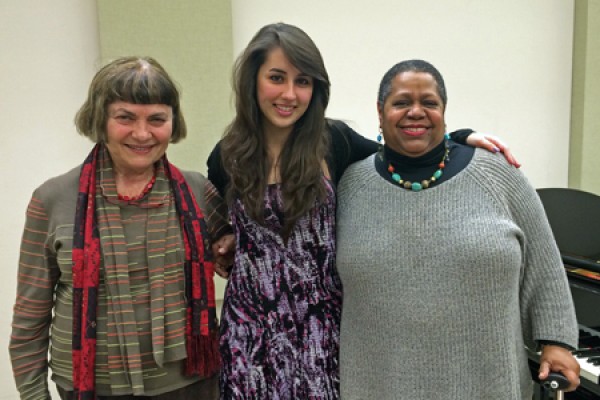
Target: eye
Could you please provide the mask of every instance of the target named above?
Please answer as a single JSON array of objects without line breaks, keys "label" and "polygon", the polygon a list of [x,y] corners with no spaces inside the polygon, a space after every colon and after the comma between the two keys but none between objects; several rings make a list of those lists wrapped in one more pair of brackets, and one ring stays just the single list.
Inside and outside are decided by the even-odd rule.
[{"label": "eye", "polygon": [[163,125],[167,122],[167,119],[163,117],[153,117],[149,119],[149,124],[155,127],[159,127]]},{"label": "eye", "polygon": [[402,108],[410,106],[410,102],[409,101],[404,99],[399,99],[401,100],[396,100],[392,102],[392,107],[398,108]]},{"label": "eye", "polygon": [[274,75],[269,76],[269,80],[270,80],[275,83],[282,83],[284,81],[284,77],[280,75],[276,74]]},{"label": "eye", "polygon": [[296,83],[300,86],[306,87],[311,86],[312,86],[313,80],[312,82],[312,78],[308,77],[300,77],[296,79]]},{"label": "eye", "polygon": [[134,117],[130,115],[126,114],[119,114],[115,116],[114,115],[114,119],[121,123],[126,124],[124,123],[129,123],[134,121]]},{"label": "eye", "polygon": [[427,100],[423,102],[423,105],[428,108],[435,108],[439,106],[439,103],[437,101],[431,100]]}]

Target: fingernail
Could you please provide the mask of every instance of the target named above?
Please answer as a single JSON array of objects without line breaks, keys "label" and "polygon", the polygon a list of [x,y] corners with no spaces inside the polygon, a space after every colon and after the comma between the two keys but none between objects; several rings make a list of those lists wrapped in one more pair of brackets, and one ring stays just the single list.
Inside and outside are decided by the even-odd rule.
[{"label": "fingernail", "polygon": [[501,150],[497,147],[493,147],[492,151],[495,153],[497,153]]}]

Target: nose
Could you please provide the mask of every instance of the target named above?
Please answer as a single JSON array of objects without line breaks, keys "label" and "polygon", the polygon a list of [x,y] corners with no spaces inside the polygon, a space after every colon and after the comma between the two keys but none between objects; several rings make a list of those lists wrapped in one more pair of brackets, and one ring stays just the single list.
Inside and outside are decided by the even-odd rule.
[{"label": "nose", "polygon": [[416,103],[414,104],[413,104],[408,113],[408,116],[412,118],[422,118],[424,115],[422,104]]},{"label": "nose", "polygon": [[143,141],[151,137],[150,126],[146,121],[140,119],[134,124],[132,132],[132,137],[133,137],[138,140]]},{"label": "nose", "polygon": [[294,82],[288,82],[283,89],[282,96],[284,99],[289,100],[294,100],[296,97],[295,87]]}]

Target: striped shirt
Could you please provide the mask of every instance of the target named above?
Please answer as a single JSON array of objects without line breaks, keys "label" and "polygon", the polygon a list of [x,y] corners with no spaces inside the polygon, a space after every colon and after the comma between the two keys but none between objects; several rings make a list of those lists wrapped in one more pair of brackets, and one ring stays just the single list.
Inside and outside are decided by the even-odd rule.
[{"label": "striped shirt", "polygon": [[[99,188],[97,196],[104,196],[104,210],[98,210],[99,226],[110,227],[100,232],[103,259],[126,260],[124,264],[116,263],[109,268],[102,265],[98,299],[96,381],[98,395],[121,395],[135,393],[154,395],[184,387],[199,379],[182,376],[182,365],[185,358],[185,309],[183,263],[185,257],[179,223],[174,207],[158,207],[161,198],[172,197],[165,174],[158,168],[156,182],[149,195],[139,202],[130,204],[118,201],[111,168],[99,169]],[[48,364],[53,372],[52,379],[64,389],[72,389],[71,347],[72,331],[72,295],[71,256],[73,229],[79,172],[77,168],[61,176],[51,179],[36,189],[28,206],[19,262],[17,294],[13,318],[10,352],[16,383],[22,399],[48,399],[47,370]],[[230,232],[226,219],[226,206],[210,182],[198,173],[183,171],[184,175],[202,209],[212,240]],[[110,248],[123,249],[122,254],[107,254]],[[50,349],[50,363],[47,355]]]}]

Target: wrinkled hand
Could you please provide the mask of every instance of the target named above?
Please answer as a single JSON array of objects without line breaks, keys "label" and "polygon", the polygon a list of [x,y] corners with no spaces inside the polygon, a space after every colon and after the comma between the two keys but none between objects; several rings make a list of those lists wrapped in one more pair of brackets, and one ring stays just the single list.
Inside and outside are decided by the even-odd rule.
[{"label": "wrinkled hand", "polygon": [[565,391],[574,391],[580,383],[579,375],[580,371],[580,366],[570,351],[562,347],[553,345],[543,345],[540,361],[539,375],[538,376],[540,380],[546,379],[550,371],[562,373],[569,381],[570,385]]},{"label": "wrinkled hand", "polygon": [[467,144],[474,147],[484,148],[491,152],[497,153],[498,152],[502,152],[508,163],[518,168],[521,166],[512,153],[508,145],[507,145],[501,140],[497,137],[492,135],[474,132],[468,136],[466,140]]},{"label": "wrinkled hand", "polygon": [[235,239],[233,234],[227,234],[216,240],[212,245],[212,249],[214,257],[214,264],[215,272],[220,276],[225,279],[229,277],[229,274],[233,265],[235,250]]}]

